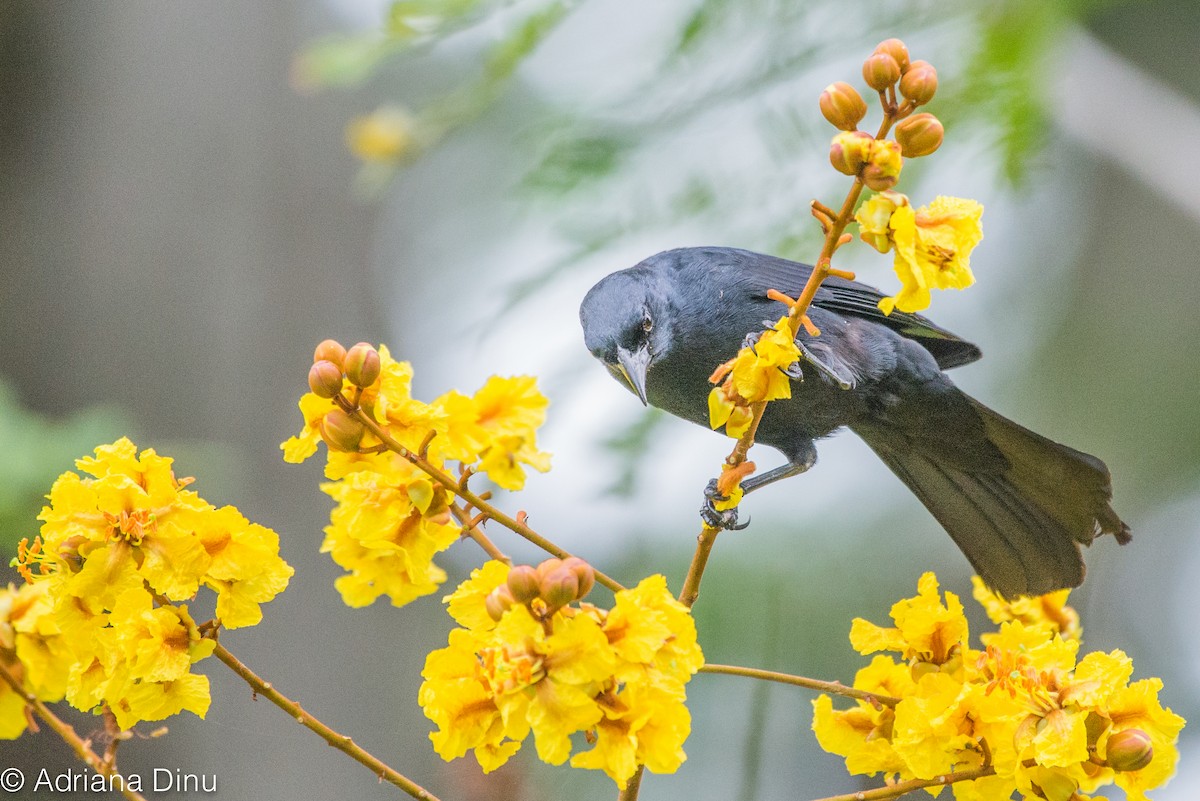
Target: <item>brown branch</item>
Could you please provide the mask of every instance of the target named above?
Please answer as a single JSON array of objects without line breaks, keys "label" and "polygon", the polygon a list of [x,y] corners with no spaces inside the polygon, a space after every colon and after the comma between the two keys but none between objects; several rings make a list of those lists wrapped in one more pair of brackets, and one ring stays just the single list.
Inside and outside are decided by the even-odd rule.
[{"label": "brown branch", "polygon": [[884,787],[821,798],[815,801],[881,801],[899,797],[911,792],[926,788],[944,786],[963,781],[970,781],[994,775],[996,770],[992,765],[951,773],[929,779],[912,779]]},{"label": "brown branch", "polygon": [[834,694],[885,706],[894,707],[901,699],[876,693],[872,693],[848,686],[836,681],[827,681],[760,669],[716,664],[704,664],[699,671],[705,673],[740,676],[781,683],[802,687],[824,693]]},{"label": "brown branch", "polygon": [[437,797],[383,762],[359,746],[349,737],[333,730],[307,712],[296,702],[285,696],[251,670],[216,641],[214,655],[250,685],[255,694],[265,698],[288,714],[292,719],[315,733],[330,745],[371,770],[379,779],[395,785],[412,797],[421,801],[438,801]]}]

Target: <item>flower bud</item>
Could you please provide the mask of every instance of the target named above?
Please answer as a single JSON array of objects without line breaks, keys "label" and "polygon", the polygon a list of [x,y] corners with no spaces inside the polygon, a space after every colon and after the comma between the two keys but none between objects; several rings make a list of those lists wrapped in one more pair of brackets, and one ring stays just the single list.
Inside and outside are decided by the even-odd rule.
[{"label": "flower bud", "polygon": [[937,150],[944,138],[944,127],[934,115],[927,113],[918,113],[904,119],[895,128],[895,139],[900,144],[903,156],[911,158],[928,155]]},{"label": "flower bud", "polygon": [[875,191],[883,191],[893,188],[898,182],[898,176],[894,174],[889,174],[886,169],[878,165],[870,164],[863,169],[862,178],[867,187]]},{"label": "flower bud", "polygon": [[899,144],[893,141],[885,140],[872,140],[868,163],[861,172],[861,176],[865,184],[871,189],[878,192],[890,189],[897,183],[902,167],[903,161]]},{"label": "flower bud", "polygon": [[379,376],[381,365],[381,361],[378,351],[368,343],[361,341],[348,350],[345,359],[345,373],[350,382],[359,387],[365,388],[371,386]]},{"label": "flower bud", "polygon": [[539,582],[552,571],[562,566],[562,560],[555,557],[551,557],[538,564],[535,568]]},{"label": "flower bud", "polygon": [[877,91],[884,91],[895,84],[901,77],[901,67],[895,58],[886,52],[875,52],[863,63],[863,78],[869,86]]},{"label": "flower bud", "polygon": [[900,94],[917,105],[924,105],[932,99],[937,89],[937,76],[936,69],[928,62],[919,60],[911,63],[909,68],[900,79]]},{"label": "flower bud", "polygon": [[320,435],[332,450],[351,452],[357,451],[365,429],[361,422],[340,409],[335,409],[323,417],[319,425]]},{"label": "flower bud", "polygon": [[898,64],[902,73],[908,70],[910,63],[909,51],[906,46],[900,39],[894,38],[890,38],[880,43],[874,50],[875,53],[885,53],[891,56]]},{"label": "flower bud", "polygon": [[331,361],[321,360],[314,363],[310,369],[308,376],[308,381],[311,391],[319,397],[329,399],[336,397],[341,391],[343,384],[343,377],[341,369]]},{"label": "flower bud", "polygon": [[520,565],[512,568],[509,572],[507,580],[507,586],[514,600],[519,603],[527,603],[537,597],[540,591],[539,578],[535,568],[528,565]]},{"label": "flower bud", "polygon": [[865,102],[857,91],[846,82],[837,82],[826,87],[819,99],[819,106],[824,117],[834,126],[845,131],[853,131],[868,111]]},{"label": "flower bud", "polygon": [[485,598],[485,608],[488,614],[494,621],[499,622],[505,612],[515,604],[515,600],[506,585],[501,585],[490,592]]},{"label": "flower bud", "polygon": [[555,610],[569,603],[578,597],[579,583],[575,573],[569,568],[561,564],[541,578],[539,594],[550,610]]},{"label": "flower bud", "polygon": [[856,175],[869,158],[874,140],[868,133],[860,131],[851,131],[837,134],[833,138],[830,151],[830,161],[834,168],[846,175]]},{"label": "flower bud", "polygon": [[578,581],[578,588],[576,600],[581,600],[589,594],[595,583],[595,571],[589,564],[579,557],[569,557],[563,561],[563,566],[571,570],[575,575]]},{"label": "flower bud", "polygon": [[339,369],[343,368],[346,354],[346,349],[338,341],[331,339],[324,340],[316,347],[313,359],[314,363],[324,360],[331,362],[336,365]]},{"label": "flower bud", "polygon": [[1107,741],[1106,762],[1114,771],[1136,771],[1145,768],[1153,759],[1153,749],[1152,742],[1148,734],[1142,730],[1134,728],[1125,730],[1112,734]]}]

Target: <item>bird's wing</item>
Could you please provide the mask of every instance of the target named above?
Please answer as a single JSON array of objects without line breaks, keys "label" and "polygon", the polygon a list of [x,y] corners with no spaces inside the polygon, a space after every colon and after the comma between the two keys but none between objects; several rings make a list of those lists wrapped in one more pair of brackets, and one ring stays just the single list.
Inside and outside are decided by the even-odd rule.
[{"label": "bird's wing", "polygon": [[[814,305],[827,310],[868,320],[889,327],[901,335],[919,343],[932,354],[943,370],[975,362],[982,354],[978,347],[919,315],[897,311],[884,316],[877,303],[885,296],[874,287],[830,275],[823,283],[814,300]],[[795,298],[802,290],[811,272],[810,266],[775,257],[745,251],[736,268],[760,290],[775,289]]]}]

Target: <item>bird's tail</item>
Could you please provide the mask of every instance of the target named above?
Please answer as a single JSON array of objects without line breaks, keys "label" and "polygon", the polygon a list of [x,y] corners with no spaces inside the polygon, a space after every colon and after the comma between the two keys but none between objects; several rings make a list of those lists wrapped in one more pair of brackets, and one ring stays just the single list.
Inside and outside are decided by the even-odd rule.
[{"label": "bird's tail", "polygon": [[[1121,545],[1132,539],[1128,528],[1111,508],[1111,476],[1105,464],[1097,458],[1049,440],[1009,420],[959,392],[966,404],[954,404],[963,416],[969,407],[979,418],[969,427],[988,442],[980,442],[977,436],[910,436],[888,425],[856,425],[854,429],[942,524],[986,583],[1005,596],[1034,595],[1081,584],[1085,571],[1079,545],[1089,545],[1096,536],[1112,533]],[[948,427],[961,434],[962,425]]]}]

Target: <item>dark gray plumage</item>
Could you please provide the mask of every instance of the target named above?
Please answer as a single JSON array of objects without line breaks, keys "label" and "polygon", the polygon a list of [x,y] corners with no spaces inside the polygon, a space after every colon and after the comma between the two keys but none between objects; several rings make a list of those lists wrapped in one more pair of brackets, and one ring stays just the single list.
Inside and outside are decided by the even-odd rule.
[{"label": "dark gray plumage", "polygon": [[[896,312],[885,318],[876,305],[882,294],[866,285],[830,277],[819,290],[809,313],[821,336],[797,339],[812,358],[800,363],[804,379],[792,382],[792,399],[769,403],[755,439],[782,451],[790,465],[747,480],[748,490],[807,469],[816,461],[815,441],[844,426],[856,432],[916,495],[949,533],[987,584],[1007,596],[1039,594],[1080,584],[1085,574],[1079,546],[1108,533],[1124,545],[1130,532],[1111,507],[1111,476],[1100,459],[1056,443],[1005,419],[957,389],[943,371],[979,359],[979,349],[918,315]],[[811,274],[810,266],[740,249],[710,247],[669,250],[603,279],[585,296],[580,313],[587,347],[615,376],[645,402],[707,428],[708,377],[716,366],[735,355],[746,335],[781,317],[786,307],[766,297],[768,288],[796,297]]]}]

